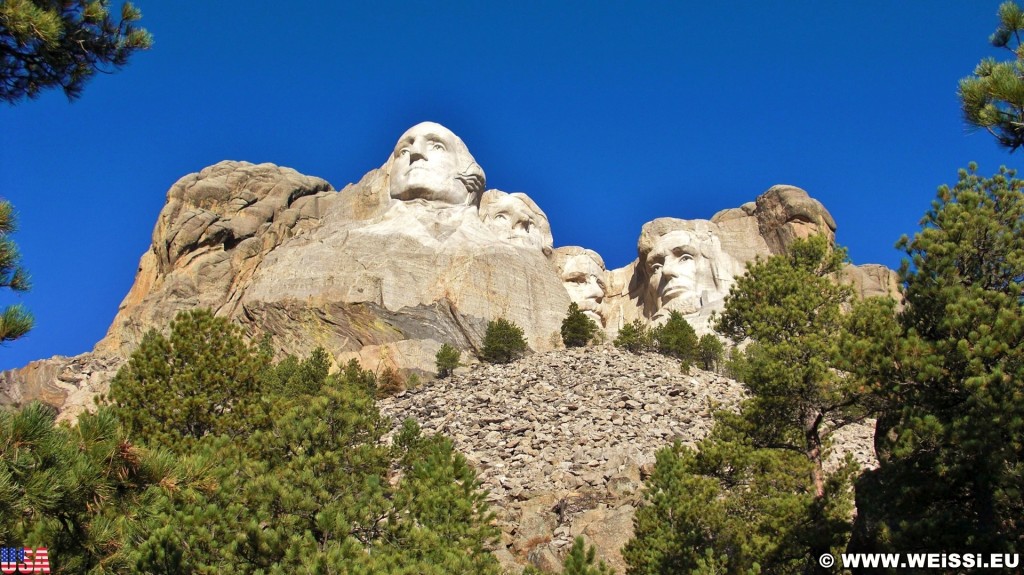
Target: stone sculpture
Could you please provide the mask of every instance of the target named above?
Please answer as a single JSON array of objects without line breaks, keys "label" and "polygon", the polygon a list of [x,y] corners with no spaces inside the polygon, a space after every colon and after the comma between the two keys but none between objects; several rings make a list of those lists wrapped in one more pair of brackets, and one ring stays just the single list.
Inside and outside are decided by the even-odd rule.
[{"label": "stone sculpture", "polygon": [[683,220],[672,218],[660,218],[644,225],[638,243],[637,285],[642,289],[644,316],[657,322],[674,310],[686,315],[695,313],[712,301],[723,299],[727,292],[732,278],[731,269],[721,269],[729,257],[722,252],[715,225],[705,220]]},{"label": "stone sculpture", "polygon": [[553,260],[571,301],[577,304],[581,311],[602,327],[606,324],[602,304],[605,297],[606,283],[606,270],[604,261],[597,252],[577,246],[558,247],[553,254]]},{"label": "stone sculpture", "polygon": [[388,168],[390,197],[398,200],[407,201],[421,200],[433,204],[468,205],[478,205],[485,186],[485,175],[461,139],[445,127],[432,122],[423,122],[411,128],[400,137],[395,147]]},{"label": "stone sculpture", "polygon": [[489,190],[484,193],[480,203],[479,214],[482,221],[493,229],[499,236],[519,245],[538,248],[547,253],[551,252],[553,245],[553,239],[547,216],[533,200],[523,193],[507,193],[497,190]]},{"label": "stone sculpture", "polygon": [[[0,375],[0,405],[44,399],[71,417],[92,404],[93,395],[106,392],[109,379],[151,328],[164,329],[178,312],[204,306],[241,324],[254,339],[269,334],[277,353],[303,355],[321,346],[340,364],[355,358],[370,370],[388,366],[408,371],[433,372],[435,354],[443,342],[471,352],[480,347],[488,320],[503,317],[523,327],[530,346],[537,351],[549,349],[572,300],[610,335],[636,318],[657,324],[673,310],[681,311],[699,333],[709,331],[708,316],[721,306],[733,280],[754,257],[783,253],[794,239],[816,233],[834,234],[835,222],[822,205],[794,186],[775,186],[742,207],[720,211],[710,221],[661,218],[644,225],[638,243],[638,259],[624,267],[608,271],[598,253],[578,247],[553,249],[551,229],[544,211],[526,195],[485,189],[485,174],[460,138],[438,123],[424,122],[405,131],[383,165],[337,193],[326,181],[269,164],[223,162],[184,177],[172,186],[133,284],[103,340],[91,352],[71,358],[52,357]],[[894,293],[896,274],[882,267],[850,267],[847,276],[861,295]]]}]

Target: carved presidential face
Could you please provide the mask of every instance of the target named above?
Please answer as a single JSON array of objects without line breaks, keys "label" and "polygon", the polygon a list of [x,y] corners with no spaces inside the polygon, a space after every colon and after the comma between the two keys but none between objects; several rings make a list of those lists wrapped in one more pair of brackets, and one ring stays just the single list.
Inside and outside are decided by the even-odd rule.
[{"label": "carved presidential face", "polygon": [[507,194],[494,189],[484,193],[480,206],[480,216],[483,222],[496,231],[502,238],[524,246],[550,249],[553,243],[549,224],[546,216],[535,203],[522,193]]},{"label": "carved presidential face", "polygon": [[402,135],[395,147],[390,166],[390,194],[392,198],[405,201],[421,199],[430,202],[455,205],[466,205],[474,203],[483,187],[483,172],[476,164],[465,145],[456,135],[446,128],[433,122],[425,122],[415,126]]},{"label": "carved presidential face", "polygon": [[576,303],[583,312],[600,326],[604,326],[604,319],[601,305],[605,296],[605,269],[603,263],[587,252],[566,257],[560,271],[561,278],[572,302]]},{"label": "carved presidential face", "polygon": [[658,237],[646,258],[645,265],[649,296],[655,300],[657,309],[673,309],[685,314],[697,311],[699,304],[698,268],[702,258],[700,247],[691,233],[683,230],[677,230]]},{"label": "carved presidential face", "polygon": [[830,241],[834,240],[836,227],[834,220],[821,203],[808,196],[801,189],[785,190],[780,196],[785,216],[785,220],[781,234],[785,240],[790,242],[797,238],[805,238],[818,234],[824,234]]}]

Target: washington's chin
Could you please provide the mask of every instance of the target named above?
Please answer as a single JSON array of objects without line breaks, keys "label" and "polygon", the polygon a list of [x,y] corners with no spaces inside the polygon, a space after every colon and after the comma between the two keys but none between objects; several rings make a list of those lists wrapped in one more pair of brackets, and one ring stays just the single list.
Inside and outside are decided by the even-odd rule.
[{"label": "washington's chin", "polygon": [[459,194],[455,193],[451,190],[446,190],[440,191],[432,189],[418,188],[412,188],[397,192],[391,192],[391,198],[407,202],[420,201],[427,204],[441,206],[445,205],[458,206],[468,205],[468,197],[464,194]]}]

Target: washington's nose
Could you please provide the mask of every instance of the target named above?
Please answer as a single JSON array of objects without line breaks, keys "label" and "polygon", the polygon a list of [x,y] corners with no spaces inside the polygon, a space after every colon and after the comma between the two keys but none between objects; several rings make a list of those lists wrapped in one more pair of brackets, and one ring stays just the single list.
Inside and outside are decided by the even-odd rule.
[{"label": "washington's nose", "polygon": [[420,160],[426,159],[425,157],[420,151],[413,149],[415,150],[410,150],[409,159],[410,163]]}]

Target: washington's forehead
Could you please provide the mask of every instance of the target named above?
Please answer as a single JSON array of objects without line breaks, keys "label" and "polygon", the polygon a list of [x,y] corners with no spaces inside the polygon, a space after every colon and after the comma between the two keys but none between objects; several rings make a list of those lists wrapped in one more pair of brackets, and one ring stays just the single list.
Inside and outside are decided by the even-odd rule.
[{"label": "washington's forehead", "polygon": [[405,132],[399,139],[399,143],[411,141],[418,137],[423,137],[462,142],[455,134],[445,127],[439,124],[432,122],[424,122],[414,126]]}]

